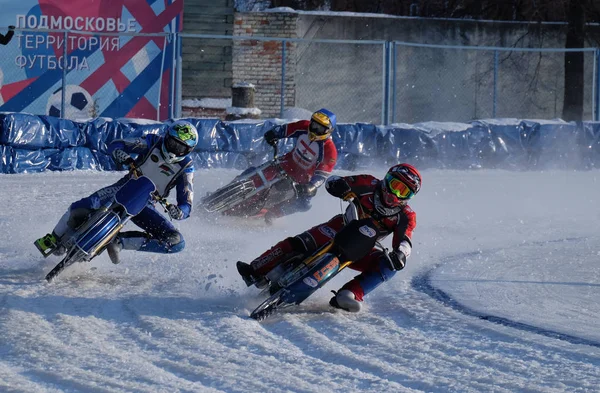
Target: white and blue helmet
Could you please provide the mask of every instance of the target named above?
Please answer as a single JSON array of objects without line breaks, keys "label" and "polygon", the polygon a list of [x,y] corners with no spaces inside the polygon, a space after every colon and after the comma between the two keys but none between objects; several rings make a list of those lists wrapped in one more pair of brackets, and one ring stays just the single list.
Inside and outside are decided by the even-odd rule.
[{"label": "white and blue helmet", "polygon": [[196,127],[188,121],[179,120],[170,125],[163,139],[161,150],[166,162],[173,163],[181,161],[190,153],[194,150],[198,143],[198,133]]}]

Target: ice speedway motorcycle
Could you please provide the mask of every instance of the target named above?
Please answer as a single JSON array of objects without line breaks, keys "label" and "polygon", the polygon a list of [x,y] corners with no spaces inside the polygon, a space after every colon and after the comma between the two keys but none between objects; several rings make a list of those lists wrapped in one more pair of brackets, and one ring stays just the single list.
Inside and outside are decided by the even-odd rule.
[{"label": "ice speedway motorcycle", "polygon": [[[289,180],[293,181],[290,176],[281,166],[281,158],[278,154],[277,146],[274,146],[273,159],[266,162],[256,167],[250,168],[240,174],[227,184],[201,199],[201,207],[210,213],[220,213],[224,215],[245,217],[260,216],[261,210],[269,208],[293,196],[293,190],[287,185]],[[283,188],[277,186],[286,184]]]},{"label": "ice speedway motorcycle", "polygon": [[251,318],[261,321],[279,310],[300,304],[339,273],[353,262],[365,257],[374,247],[382,250],[387,258],[387,250],[378,241],[380,231],[376,222],[373,218],[360,218],[357,206],[353,202],[355,195],[346,200],[350,203],[345,212],[344,217],[345,225],[331,240],[309,255],[296,255],[285,261],[269,272],[265,278],[269,285],[262,291],[269,296],[250,314]]},{"label": "ice speedway motorcycle", "polygon": [[[66,268],[77,262],[88,262],[104,251],[106,247],[117,235],[128,222],[145,208],[149,201],[153,200],[161,204],[166,211],[168,203],[156,193],[156,187],[151,179],[143,175],[140,168],[134,167],[130,171],[130,178],[116,193],[114,197],[93,213],[70,235],[66,235],[59,245],[66,249],[66,256],[44,277],[48,282],[52,281]],[[54,249],[43,251],[38,244],[34,243],[41,253],[46,257],[53,253]]]}]

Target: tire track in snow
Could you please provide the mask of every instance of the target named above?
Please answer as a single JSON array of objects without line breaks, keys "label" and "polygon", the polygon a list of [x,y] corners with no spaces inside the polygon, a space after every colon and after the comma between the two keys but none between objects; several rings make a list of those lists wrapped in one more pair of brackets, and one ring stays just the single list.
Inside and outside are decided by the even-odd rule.
[{"label": "tire track in snow", "polygon": [[[498,249],[493,249],[483,253],[479,251],[474,251],[447,257],[430,269],[414,277],[411,281],[411,286],[416,290],[422,292],[450,307],[464,314],[483,320],[525,331],[568,342],[574,344],[588,345],[593,347],[600,348],[600,342],[544,328],[530,324],[519,322],[506,317],[502,317],[481,312],[467,306],[454,298],[447,292],[435,286],[431,277],[436,270],[444,265],[455,261],[473,258],[477,256],[490,255],[498,251]],[[584,237],[553,240],[523,243],[522,246],[531,245],[540,245],[559,242],[570,242],[584,240]]]}]

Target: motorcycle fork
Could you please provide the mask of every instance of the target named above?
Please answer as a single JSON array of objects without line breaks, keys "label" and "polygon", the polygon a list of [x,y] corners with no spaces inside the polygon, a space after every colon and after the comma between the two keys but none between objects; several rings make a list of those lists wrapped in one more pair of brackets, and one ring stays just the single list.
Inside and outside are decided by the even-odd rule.
[{"label": "motorcycle fork", "polygon": [[111,230],[108,234],[95,248],[91,254],[93,255],[97,255],[99,250],[103,250],[114,238],[121,230],[124,226],[124,225],[125,224],[121,223]]},{"label": "motorcycle fork", "polygon": [[[113,239],[120,231],[126,223],[121,220],[120,219],[120,223],[110,230],[103,238],[99,243],[88,252],[85,251],[82,247],[77,244],[76,245],[79,250],[84,253],[84,254],[88,260],[99,254],[99,251],[103,250]],[[85,232],[79,237],[84,237],[89,231],[95,228],[92,226],[86,229]],[[114,213],[108,213],[111,214],[116,214]]]}]

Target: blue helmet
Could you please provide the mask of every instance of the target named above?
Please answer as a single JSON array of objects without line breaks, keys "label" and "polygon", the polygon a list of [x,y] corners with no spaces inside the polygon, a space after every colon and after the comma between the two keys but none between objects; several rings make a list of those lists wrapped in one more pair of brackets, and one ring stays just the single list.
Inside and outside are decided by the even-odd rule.
[{"label": "blue helmet", "polygon": [[170,125],[163,139],[161,150],[167,163],[174,163],[183,160],[188,154],[192,152],[197,145],[198,141],[198,133],[196,127],[189,122],[181,120],[179,120]]},{"label": "blue helmet", "polygon": [[327,139],[332,132],[336,125],[336,115],[332,112],[324,108],[315,112],[311,117],[309,128],[309,139],[313,141],[318,140],[323,140]]}]

